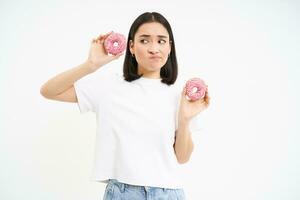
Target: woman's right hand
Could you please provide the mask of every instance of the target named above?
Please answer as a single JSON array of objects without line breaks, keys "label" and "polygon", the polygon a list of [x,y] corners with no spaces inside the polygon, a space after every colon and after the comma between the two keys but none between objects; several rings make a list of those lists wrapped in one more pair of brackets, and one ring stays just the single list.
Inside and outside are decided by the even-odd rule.
[{"label": "woman's right hand", "polygon": [[124,53],[121,53],[117,55],[108,55],[104,47],[104,41],[108,36],[111,32],[108,33],[103,35],[102,34],[96,38],[91,41],[91,44],[88,58],[87,62],[91,63],[92,71],[96,71],[98,69],[102,66],[108,63],[113,60],[118,59]]}]

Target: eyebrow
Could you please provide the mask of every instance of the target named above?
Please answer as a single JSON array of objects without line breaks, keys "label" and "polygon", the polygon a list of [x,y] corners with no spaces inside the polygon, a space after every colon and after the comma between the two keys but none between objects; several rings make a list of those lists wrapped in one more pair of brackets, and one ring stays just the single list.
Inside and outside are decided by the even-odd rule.
[{"label": "eyebrow", "polygon": [[[150,36],[151,35],[144,34],[139,36],[140,37],[145,37],[149,38]],[[169,38],[167,36],[163,35],[157,35],[157,37],[162,38]]]}]

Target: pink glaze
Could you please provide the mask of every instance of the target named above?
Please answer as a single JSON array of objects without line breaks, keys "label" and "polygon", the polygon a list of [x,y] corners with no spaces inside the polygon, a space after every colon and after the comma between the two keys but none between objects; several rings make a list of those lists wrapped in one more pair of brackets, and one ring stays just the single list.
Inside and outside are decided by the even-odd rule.
[{"label": "pink glaze", "polygon": [[[199,78],[191,78],[193,79],[188,80],[185,87],[186,87],[186,95],[190,101],[191,100],[194,101],[200,99],[204,97],[207,90],[207,86],[204,82],[204,81]],[[197,89],[196,91],[194,90]]]},{"label": "pink glaze", "polygon": [[112,32],[109,36],[105,39],[104,44],[105,49],[109,54],[116,55],[123,52],[125,50],[126,46],[126,39],[124,35],[117,33]]}]

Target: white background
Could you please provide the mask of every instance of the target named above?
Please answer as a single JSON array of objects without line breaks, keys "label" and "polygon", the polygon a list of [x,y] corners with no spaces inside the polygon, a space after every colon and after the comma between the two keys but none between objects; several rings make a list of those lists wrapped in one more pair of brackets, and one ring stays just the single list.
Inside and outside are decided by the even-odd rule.
[{"label": "white background", "polygon": [[[190,161],[186,166],[188,172],[184,183],[187,200],[293,200],[300,199],[300,129],[296,123],[299,118],[300,38],[299,14],[300,6],[299,1],[182,1],[178,3],[174,1],[109,1],[49,1],[21,1],[1,0],[0,5],[0,100],[1,104],[0,141],[0,199],[7,200],[53,200],[93,200],[102,198],[105,185],[89,181],[94,150],[95,124],[95,116],[91,113],[81,115],[76,104],[60,102],[45,99],[39,94],[41,85],[50,78],[57,74],[80,64],[87,58],[91,38],[113,30],[127,36],[130,26],[135,18],[145,11],[156,11],[162,13],[169,21],[173,30],[180,70],[180,76],[192,77],[197,76],[203,78],[209,86],[211,101],[210,107],[202,116],[206,126],[201,133],[193,135],[195,150]],[[123,57],[116,61],[113,70],[122,70]]]}]

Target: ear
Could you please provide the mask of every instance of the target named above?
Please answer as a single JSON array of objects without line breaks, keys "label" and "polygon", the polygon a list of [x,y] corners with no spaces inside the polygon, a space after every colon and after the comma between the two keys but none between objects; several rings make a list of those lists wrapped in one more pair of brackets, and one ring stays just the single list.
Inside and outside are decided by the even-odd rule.
[{"label": "ear", "polygon": [[131,40],[129,40],[129,49],[132,55],[133,53],[134,55],[134,48],[133,50],[134,42]]}]

